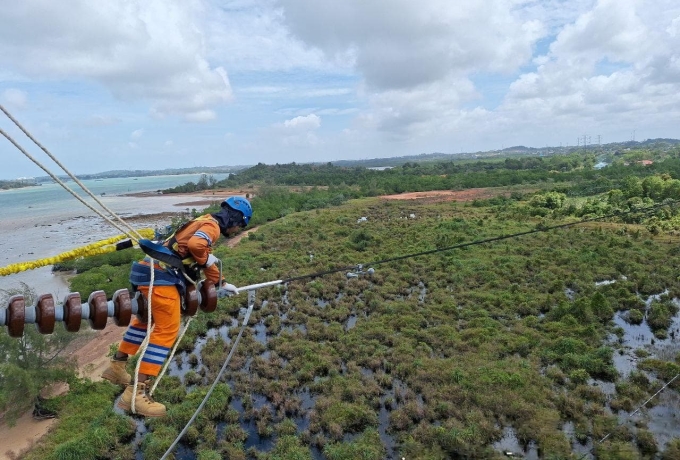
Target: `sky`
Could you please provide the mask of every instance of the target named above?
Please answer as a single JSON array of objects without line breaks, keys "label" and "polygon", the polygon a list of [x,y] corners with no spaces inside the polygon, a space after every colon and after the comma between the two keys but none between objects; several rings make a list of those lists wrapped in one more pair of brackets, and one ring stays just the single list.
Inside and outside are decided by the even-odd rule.
[{"label": "sky", "polygon": [[[402,156],[436,152],[451,153],[486,151],[518,145],[535,147],[575,145],[585,135],[591,143],[680,137],[680,2],[674,0],[65,0],[26,0],[3,3],[0,16],[0,103],[71,171],[82,174],[118,169],[159,169],[183,167],[317,162]],[[7,140],[0,137],[0,179],[46,175]],[[0,128],[54,172],[57,167],[0,113]]]}]

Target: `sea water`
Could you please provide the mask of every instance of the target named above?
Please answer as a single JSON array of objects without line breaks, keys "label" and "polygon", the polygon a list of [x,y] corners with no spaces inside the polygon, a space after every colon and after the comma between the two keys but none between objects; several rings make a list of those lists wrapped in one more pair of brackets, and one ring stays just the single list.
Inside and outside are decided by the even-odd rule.
[{"label": "sea water", "polygon": [[[42,215],[47,217],[60,216],[65,210],[67,215],[71,215],[74,209],[80,208],[84,212],[94,213],[81,203],[58,183],[47,183],[42,185],[0,191],[0,220]],[[125,194],[147,191],[159,191],[191,182],[197,183],[201,177],[200,173],[190,175],[174,175],[96,179],[85,180],[81,181],[91,192],[107,205],[111,204],[119,209],[127,203],[136,203]],[[92,205],[93,201],[74,181],[69,181],[65,184]],[[226,178],[227,174],[212,175],[217,181]]]},{"label": "sea water", "polygon": [[[122,233],[75,198],[58,184],[50,183],[39,186],[0,191],[0,268],[15,263],[35,260],[55,256],[59,253]],[[184,211],[188,209],[185,203],[189,201],[186,196],[170,194],[151,194],[147,196],[131,196],[127,194],[149,191],[153,192],[200,180],[201,174],[134,177],[83,180],[83,184],[107,207],[123,218],[132,216]],[[69,292],[61,277],[53,276],[50,266],[6,276],[0,278],[0,290],[11,290],[22,289],[22,282],[36,290],[39,294],[52,293],[60,299]],[[103,209],[73,181],[68,181],[67,185],[95,209]],[[214,178],[219,181],[228,174],[215,174]]]}]

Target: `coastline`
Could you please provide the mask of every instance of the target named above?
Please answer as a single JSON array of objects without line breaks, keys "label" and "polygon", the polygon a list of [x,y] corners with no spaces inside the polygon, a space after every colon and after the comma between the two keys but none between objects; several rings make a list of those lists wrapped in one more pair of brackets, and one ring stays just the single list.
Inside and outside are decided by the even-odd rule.
[{"label": "coastline", "polygon": [[[0,242],[0,267],[16,263],[28,262],[55,255],[122,233],[109,223],[74,201],[74,206],[67,209],[60,209],[50,215],[29,212],[17,219],[0,219],[0,233],[4,236]],[[134,228],[161,228],[171,223],[173,218],[186,216],[194,209],[199,211],[234,194],[244,194],[249,193],[241,190],[209,190],[211,191],[170,194],[160,194],[156,192],[140,192],[117,196],[106,197],[106,205]],[[68,292],[68,278],[51,272],[51,265],[33,270],[0,277],[0,291],[22,291],[25,284],[40,294],[51,293],[60,301]]]},{"label": "coastline", "polygon": [[232,189],[221,188],[223,189],[214,189],[192,192],[171,193],[165,194],[154,191],[148,191],[127,193],[124,196],[140,198],[154,197],[170,197],[174,196],[179,197],[184,197],[189,201],[183,201],[176,203],[176,206],[195,206],[200,205],[209,206],[213,204],[219,203],[230,196],[236,195],[253,197],[255,195],[254,190]]}]

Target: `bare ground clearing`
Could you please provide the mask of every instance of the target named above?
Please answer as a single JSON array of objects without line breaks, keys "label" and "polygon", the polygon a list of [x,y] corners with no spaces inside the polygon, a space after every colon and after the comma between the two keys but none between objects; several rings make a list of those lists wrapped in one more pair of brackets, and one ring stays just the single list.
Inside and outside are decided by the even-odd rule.
[{"label": "bare ground clearing", "polygon": [[391,200],[419,200],[427,203],[447,201],[471,201],[477,199],[486,199],[501,195],[509,196],[511,192],[494,188],[475,188],[458,191],[446,190],[439,190],[419,192],[414,192],[383,196],[380,198]]}]

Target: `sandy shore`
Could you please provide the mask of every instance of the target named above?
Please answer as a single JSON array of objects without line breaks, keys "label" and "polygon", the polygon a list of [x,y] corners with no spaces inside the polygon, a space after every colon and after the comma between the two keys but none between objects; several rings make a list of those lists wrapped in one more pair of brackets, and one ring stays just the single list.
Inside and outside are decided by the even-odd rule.
[{"label": "sandy shore", "polygon": [[250,198],[255,196],[255,190],[251,189],[224,189],[219,189],[173,194],[160,194],[157,192],[139,192],[126,194],[126,196],[141,198],[162,196],[167,197],[177,197],[183,201],[176,202],[176,206],[197,207],[206,207],[220,203],[229,197],[234,195],[245,196]]}]

